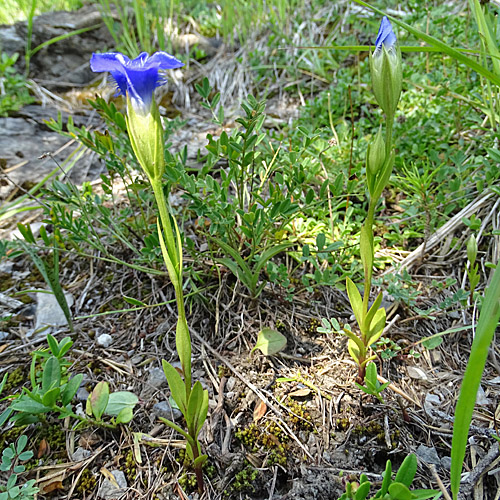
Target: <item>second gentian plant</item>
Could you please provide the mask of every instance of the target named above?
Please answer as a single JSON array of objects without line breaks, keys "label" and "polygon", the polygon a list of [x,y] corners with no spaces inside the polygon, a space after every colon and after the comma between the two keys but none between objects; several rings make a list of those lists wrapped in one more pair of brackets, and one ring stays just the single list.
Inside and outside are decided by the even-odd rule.
[{"label": "second gentian plant", "polygon": [[385,116],[385,138],[381,124],[374,139],[368,147],[366,162],[366,180],[369,197],[368,212],[360,234],[360,251],[364,274],[363,297],[351,279],[347,278],[347,293],[361,334],[357,335],[348,329],[344,329],[345,334],[349,337],[348,350],[358,366],[357,383],[364,383],[366,364],[375,356],[369,357],[369,349],[382,335],[386,321],[386,310],[380,307],[383,293],[379,293],[373,303],[369,305],[374,258],[374,238],[373,229],[375,210],[381,195],[387,184],[393,168],[395,156],[392,139],[392,131],[396,109],[399,101],[402,87],[402,66],[401,55],[393,29],[388,19],[383,17],[376,41],[374,53],[370,55],[370,63],[372,84],[375,97]]},{"label": "second gentian plant", "polygon": [[172,215],[164,192],[163,177],[165,171],[164,146],[164,132],[158,107],[154,98],[154,90],[166,81],[160,71],[182,67],[183,63],[165,52],[158,52],[150,56],[144,52],[132,60],[120,53],[93,54],[90,63],[93,72],[110,72],[116,84],[118,91],[126,97],[127,105],[127,114],[126,118],[128,133],[135,156],[150,181],[159,212],[157,224],[160,245],[170,279],[174,287],[178,312],[176,331],[176,347],[181,365],[181,374],[169,363],[163,359],[163,367],[173,399],[185,418],[187,430],[166,419],[162,420],[185,437],[187,454],[193,462],[199,490],[203,491],[203,480],[202,467],[208,456],[202,455],[198,436],[206,418],[208,409],[208,391],[203,389],[199,380],[192,386],[191,361],[191,340],[186,318],[183,291],[183,258],[181,236],[176,220]]}]

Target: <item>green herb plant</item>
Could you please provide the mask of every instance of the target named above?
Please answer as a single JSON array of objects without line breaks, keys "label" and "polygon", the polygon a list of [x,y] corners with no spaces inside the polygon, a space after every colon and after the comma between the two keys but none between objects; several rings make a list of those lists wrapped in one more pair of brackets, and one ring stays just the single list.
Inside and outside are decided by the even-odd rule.
[{"label": "green herb plant", "polygon": [[[83,374],[78,374],[71,377],[68,371],[70,363],[65,356],[74,343],[68,336],[59,342],[50,334],[46,337],[50,348],[34,351],[30,369],[30,378],[31,390],[24,386],[20,394],[7,397],[11,402],[7,409],[0,415],[0,428],[8,421],[17,425],[23,425],[39,422],[45,422],[48,414],[56,413],[60,419],[68,417],[78,420],[75,428],[83,426],[94,425],[112,429],[116,429],[118,425],[130,422],[133,416],[133,409],[138,401],[137,396],[127,391],[119,391],[109,394],[109,385],[105,382],[98,383],[90,395],[87,402],[87,417],[75,413],[71,403],[83,380]],[[105,420],[101,419],[104,414],[111,418]]]},{"label": "green herb plant", "polygon": [[365,374],[364,385],[357,383],[356,384],[358,388],[367,394],[375,396],[381,403],[385,403],[380,393],[391,383],[390,382],[386,382],[382,384],[378,381],[377,376],[377,369],[375,363],[369,362],[366,366],[366,370]]},{"label": "green herb plant", "polygon": [[347,292],[360,332],[359,336],[345,328],[344,333],[348,338],[348,351],[358,366],[357,383],[362,384],[365,378],[365,366],[374,356],[370,357],[368,353],[371,345],[379,339],[385,327],[386,315],[385,309],[381,307],[382,291],[378,295],[370,307],[369,305],[374,259],[374,237],[373,228],[375,212],[379,199],[389,180],[393,167],[395,156],[392,144],[392,131],[396,109],[399,101],[402,85],[402,68],[401,55],[396,43],[396,39],[388,20],[384,16],[377,40],[377,46],[370,60],[373,90],[377,101],[385,115],[385,141],[383,137],[381,125],[373,141],[368,147],[366,162],[366,180],[369,196],[368,212],[360,234],[360,251],[364,272],[364,292],[362,296],[353,281],[348,277],[346,281]]},{"label": "green herb plant", "polygon": [[469,281],[470,292],[470,296],[469,300],[471,305],[475,304],[474,303],[474,293],[476,288],[479,283],[480,279],[480,275],[478,269],[478,265],[476,262],[478,247],[476,237],[472,234],[469,238],[467,244],[467,252],[468,266],[466,267],[466,271]]},{"label": "green herb plant", "polygon": [[359,483],[346,483],[346,491],[338,500],[364,500],[371,499],[392,500],[431,499],[436,500],[441,497],[441,493],[434,490],[410,490],[411,485],[415,476],[417,469],[417,459],[414,454],[410,454],[404,460],[394,478],[392,476],[392,465],[390,460],[387,461],[382,483],[381,488],[374,494],[370,496],[371,484],[366,475],[362,474]]},{"label": "green herb plant", "polygon": [[12,443],[3,450],[1,460],[0,471],[11,473],[5,486],[0,485],[0,500],[7,500],[11,499],[24,500],[33,500],[40,489],[34,486],[36,480],[32,479],[21,485],[18,485],[19,474],[25,473],[26,468],[21,462],[27,461],[33,457],[33,452],[25,450],[28,440],[27,435],[21,435],[18,439],[16,443]]},{"label": "green herb plant", "polygon": [[7,116],[9,112],[16,111],[25,105],[29,104],[34,101],[33,97],[29,94],[29,88],[26,79],[20,74],[16,70],[14,66],[20,54],[16,53],[10,56],[3,52],[0,52],[0,116]]}]

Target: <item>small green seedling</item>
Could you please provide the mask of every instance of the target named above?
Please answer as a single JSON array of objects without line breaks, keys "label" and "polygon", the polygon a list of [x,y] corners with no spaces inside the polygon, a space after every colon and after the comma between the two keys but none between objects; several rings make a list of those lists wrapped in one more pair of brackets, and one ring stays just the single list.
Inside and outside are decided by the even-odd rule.
[{"label": "small green seedling", "polygon": [[396,500],[408,500],[417,499],[421,500],[430,499],[436,500],[441,497],[441,493],[434,490],[409,490],[417,470],[417,457],[413,454],[406,456],[393,481],[392,476],[392,465],[390,460],[387,461],[382,484],[380,490],[370,497],[371,484],[366,475],[361,474],[359,484],[354,482],[346,484],[346,491],[338,500],[365,500],[369,499]]},{"label": "small green seedling", "polygon": [[375,363],[369,362],[366,367],[366,371],[364,381],[365,385],[363,387],[360,383],[356,383],[357,387],[367,394],[375,396],[381,403],[385,403],[380,393],[391,383],[387,382],[382,384],[378,381],[377,376],[377,371]]}]

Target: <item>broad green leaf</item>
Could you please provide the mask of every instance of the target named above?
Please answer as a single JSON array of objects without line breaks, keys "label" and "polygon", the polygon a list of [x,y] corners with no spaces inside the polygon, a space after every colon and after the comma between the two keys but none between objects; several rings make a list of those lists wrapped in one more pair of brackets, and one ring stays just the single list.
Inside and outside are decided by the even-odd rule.
[{"label": "broad green leaf", "polygon": [[276,330],[269,328],[264,328],[259,332],[256,344],[251,352],[256,351],[254,350],[259,349],[264,355],[268,356],[275,355],[286,347],[287,343],[286,337]]},{"label": "broad green leaf", "polygon": [[412,500],[412,494],[406,485],[398,482],[394,482],[389,486],[388,490],[391,500]]},{"label": "broad green leaf", "polygon": [[15,411],[23,412],[37,415],[38,414],[46,413],[51,411],[51,408],[31,399],[25,398],[21,398],[11,404],[10,408]]},{"label": "broad green leaf", "polygon": [[186,392],[186,387],[181,377],[178,372],[171,364],[164,360],[162,360],[162,365],[171,393],[172,397],[183,415],[185,415],[187,411]]},{"label": "broad green leaf", "polygon": [[455,412],[455,422],[453,430],[451,457],[451,488],[454,498],[457,498],[460,485],[460,480],[470,425],[478,391],[489,349],[500,318],[500,265],[497,265],[489,286],[486,290],[468,363],[464,376],[460,393]]},{"label": "broad green leaf", "polygon": [[117,391],[109,394],[108,402],[104,414],[111,416],[118,416],[123,409],[130,409],[132,412],[138,401],[138,397],[134,393],[127,391]]},{"label": "broad green leaf", "polygon": [[132,420],[133,416],[133,409],[129,407],[124,407],[118,414],[116,417],[116,424],[124,424],[128,423]]},{"label": "broad green leaf", "polygon": [[92,392],[89,396],[88,400],[90,404],[91,412],[97,420],[100,420],[108,404],[109,396],[109,386],[107,382],[99,382],[94,388]]},{"label": "broad green leaf", "polygon": [[79,388],[82,382],[83,378],[83,374],[78,374],[70,379],[64,388],[61,396],[62,404],[63,406],[67,406],[71,401],[75,395]]},{"label": "broad green leaf", "polygon": [[348,339],[348,351],[351,356],[358,366],[360,362],[360,353],[359,346],[352,339]]},{"label": "broad green leaf", "polygon": [[409,454],[404,460],[396,474],[395,481],[403,484],[410,487],[413,480],[415,476],[417,469],[417,459],[415,454]]},{"label": "broad green leaf", "polygon": [[349,299],[350,303],[359,326],[361,327],[363,318],[363,301],[360,293],[358,289],[351,279],[347,277],[346,282],[346,286]]},{"label": "broad green leaf", "polygon": [[369,482],[365,482],[361,484],[360,484],[354,496],[354,500],[364,500],[366,499],[368,495],[370,490],[370,486],[371,486]]},{"label": "broad green leaf", "polygon": [[61,369],[59,360],[55,356],[51,356],[47,361],[43,367],[42,380],[42,391],[46,392],[54,387],[59,387],[61,379]]},{"label": "broad green leaf", "polygon": [[42,397],[42,404],[49,407],[53,407],[54,405],[57,401],[60,395],[60,388],[58,387],[53,387],[53,388],[47,391]]}]

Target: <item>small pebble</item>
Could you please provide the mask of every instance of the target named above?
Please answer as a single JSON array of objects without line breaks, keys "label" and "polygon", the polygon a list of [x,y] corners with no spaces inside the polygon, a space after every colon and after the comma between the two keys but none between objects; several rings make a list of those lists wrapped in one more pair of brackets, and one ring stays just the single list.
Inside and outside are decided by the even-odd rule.
[{"label": "small pebble", "polygon": [[408,374],[411,378],[418,380],[427,381],[428,377],[427,376],[423,370],[417,367],[412,366],[408,366],[407,368]]},{"label": "small pebble", "polygon": [[117,470],[111,471],[119,488],[117,488],[112,482],[107,479],[104,480],[99,489],[97,496],[105,500],[112,500],[117,499],[123,496],[127,487],[127,483],[126,478],[124,472]]},{"label": "small pebble", "polygon": [[155,404],[152,409],[152,413],[158,417],[166,418],[166,419],[175,421],[181,419],[182,415],[181,411],[177,408],[172,408],[168,401],[162,401]]},{"label": "small pebble", "polygon": [[437,466],[441,465],[441,461],[439,457],[435,448],[433,447],[428,447],[421,445],[417,448],[416,453],[417,457],[422,460],[428,464],[433,464]]},{"label": "small pebble", "polygon": [[110,334],[102,334],[97,337],[97,344],[102,347],[107,348],[111,345],[113,340]]}]

